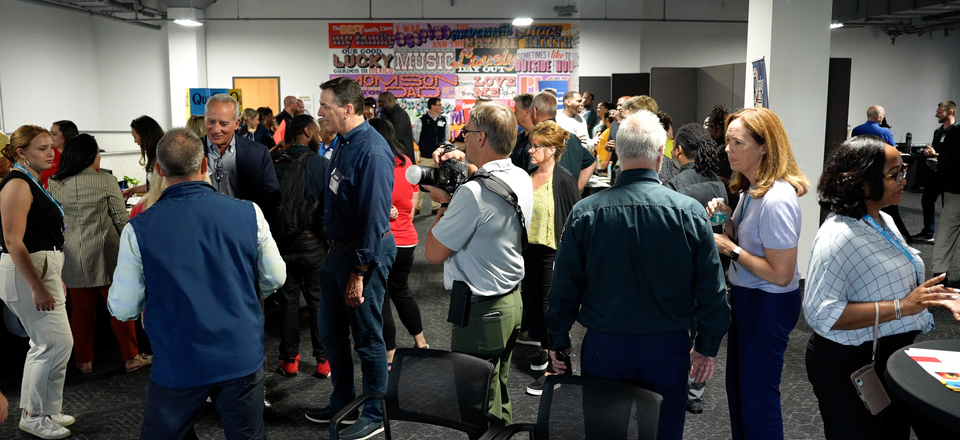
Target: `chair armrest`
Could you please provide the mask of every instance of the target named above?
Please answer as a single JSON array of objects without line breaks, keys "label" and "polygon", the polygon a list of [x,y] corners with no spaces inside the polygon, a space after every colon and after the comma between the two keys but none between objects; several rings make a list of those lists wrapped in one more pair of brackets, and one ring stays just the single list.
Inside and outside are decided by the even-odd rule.
[{"label": "chair armrest", "polygon": [[337,428],[340,423],[345,419],[347,415],[355,411],[361,407],[367,402],[371,400],[383,400],[385,397],[385,393],[366,393],[356,398],[342,409],[330,420],[329,427],[331,440],[339,440],[339,434]]},{"label": "chair armrest", "polygon": [[536,425],[531,423],[517,423],[508,425],[499,430],[492,438],[487,436],[492,432],[485,433],[481,440],[485,440],[489,439],[496,440],[504,440],[513,437],[516,433],[524,431],[531,432],[535,432]]}]

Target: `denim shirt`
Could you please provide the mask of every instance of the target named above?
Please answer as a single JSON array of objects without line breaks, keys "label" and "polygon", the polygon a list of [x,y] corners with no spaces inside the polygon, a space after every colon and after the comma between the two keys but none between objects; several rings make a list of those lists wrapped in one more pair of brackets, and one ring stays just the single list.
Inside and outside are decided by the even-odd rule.
[{"label": "denim shirt", "polygon": [[648,334],[689,330],[696,316],[698,333],[695,344],[698,354],[715,357],[730,323],[730,310],[726,302],[723,273],[712,230],[704,208],[695,200],[660,185],[656,173],[649,169],[630,169],[622,172],[613,187],[583,200],[575,205],[567,220],[556,260],[546,319],[552,349],[571,347],[568,331],[575,320],[590,329],[613,334]]},{"label": "denim shirt", "polygon": [[394,155],[384,138],[365,121],[340,138],[338,147],[334,149],[330,166],[325,179],[327,183],[324,198],[324,229],[327,238],[345,246],[351,256],[351,264],[358,266],[377,264],[382,236],[390,230],[389,221],[394,179]]}]

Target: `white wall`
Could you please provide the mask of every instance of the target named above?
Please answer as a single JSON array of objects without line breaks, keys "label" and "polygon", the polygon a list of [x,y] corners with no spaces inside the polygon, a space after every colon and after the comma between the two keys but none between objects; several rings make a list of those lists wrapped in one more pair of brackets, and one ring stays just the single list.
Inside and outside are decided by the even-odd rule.
[{"label": "white wall", "polygon": [[[746,56],[747,36],[747,25],[738,23],[655,22],[644,22],[639,43],[640,51],[640,72],[649,72],[652,67],[700,67],[744,62]],[[636,41],[632,41],[633,46],[637,45]],[[581,54],[586,50],[581,47]]]},{"label": "white wall", "polygon": [[942,31],[931,36],[900,36],[893,46],[889,37],[877,27],[861,28],[841,28],[832,31],[831,57],[852,58],[849,122],[851,128],[866,122],[866,110],[869,106],[878,104],[884,107],[896,141],[903,141],[907,132],[913,132],[913,142],[931,142],[933,132],[939,124],[934,116],[938,102],[946,100],[960,101],[960,50],[960,37],[953,35],[944,38]]},{"label": "white wall", "polygon": [[613,73],[634,73],[640,71],[641,59],[641,45],[637,43],[637,38],[641,33],[643,25],[639,22],[622,21],[618,22],[584,21],[580,23],[579,76],[608,76]]}]

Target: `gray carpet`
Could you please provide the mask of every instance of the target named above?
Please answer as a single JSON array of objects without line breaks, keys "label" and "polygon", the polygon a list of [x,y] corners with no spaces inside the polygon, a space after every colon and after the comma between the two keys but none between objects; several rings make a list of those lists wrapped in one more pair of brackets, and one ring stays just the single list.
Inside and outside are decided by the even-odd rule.
[{"label": "gray carpet", "polygon": [[[138,437],[143,414],[149,370],[125,373],[116,344],[111,335],[109,325],[101,322],[93,374],[82,375],[71,365],[65,386],[64,411],[76,416],[78,422],[71,427],[74,439],[129,439]],[[327,426],[310,423],[303,416],[304,409],[326,405],[331,388],[329,380],[311,377],[309,373],[316,365],[306,355],[301,363],[301,374],[294,378],[282,378],[271,372],[267,377],[267,395],[276,407],[266,415],[268,436],[275,439],[327,439]],[[792,335],[787,353],[782,386],[786,439],[818,439],[824,436],[815,398],[804,369],[805,344],[812,331],[801,318]],[[448,300],[442,288],[442,267],[428,264],[423,257],[423,249],[419,247],[411,279],[411,286],[420,304],[428,343],[435,349],[449,349],[450,325],[445,322]],[[727,403],[723,384],[725,352],[723,347],[719,354],[717,373],[705,392],[705,413],[686,416],[685,438],[703,440],[730,438]],[[525,360],[535,353],[534,347],[518,346],[510,374],[510,386],[517,421],[535,421],[539,398],[526,395],[523,390],[537,376],[528,369]],[[1,341],[0,386],[10,400],[11,409],[17,407],[25,341],[4,334]],[[431,427],[399,423],[395,425],[397,439],[438,439],[461,438],[454,433]],[[920,194],[906,193],[901,207],[901,213],[908,227],[916,234],[921,225]],[[960,338],[960,326],[941,310],[935,310],[937,329],[920,339]],[[275,307],[267,310],[267,328],[268,358],[271,370],[276,368],[279,337]],[[198,435],[204,439],[224,439],[217,414],[207,410],[197,425]],[[0,439],[24,439],[33,438],[17,430],[18,411],[14,410],[10,420],[0,426]],[[307,355],[311,352],[305,311],[300,318],[303,334],[301,350]],[[432,216],[422,215],[415,219],[422,236],[432,222]],[[929,268],[933,245],[916,244]],[[414,341],[401,328],[398,333],[398,346],[412,346]],[[577,327],[572,336],[578,346],[584,329]]]}]

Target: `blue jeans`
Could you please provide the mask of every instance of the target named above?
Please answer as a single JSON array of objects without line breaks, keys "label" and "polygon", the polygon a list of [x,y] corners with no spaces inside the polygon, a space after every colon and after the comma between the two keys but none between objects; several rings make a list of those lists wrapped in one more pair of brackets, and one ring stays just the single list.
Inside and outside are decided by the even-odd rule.
[{"label": "blue jeans", "polygon": [[728,336],[726,383],[731,421],[732,436],[734,440],[753,439],[775,440],[783,438],[783,422],[780,397],[780,385],[785,353],[790,333],[797,323],[801,309],[801,289],[785,293],[770,293],[762,290],[733,286],[731,293],[732,320]]},{"label": "blue jeans", "polygon": [[[353,267],[347,250],[339,249],[331,251],[324,261],[320,276],[321,303],[318,325],[331,370],[331,381],[334,389],[330,397],[330,408],[338,412],[355,398],[353,359],[351,352],[351,334],[354,342],[354,348],[360,359],[362,378],[363,393],[386,392],[387,378],[386,350],[382,332],[383,321],[382,309],[388,274],[396,257],[396,248],[393,235],[382,238],[379,266],[371,266],[364,279],[363,294],[364,301],[359,307],[348,307],[344,300],[344,292]],[[384,419],[380,401],[374,400],[365,404],[362,415],[373,423],[380,423]]]},{"label": "blue jeans", "polygon": [[219,383],[189,388],[170,388],[161,386],[151,381],[148,388],[144,419],[140,439],[173,439],[196,438],[193,426],[207,397],[211,397],[215,404],[220,415],[226,438],[230,440],[251,439],[266,439],[266,434],[263,416],[264,404],[264,369],[262,368],[253,374]]}]

